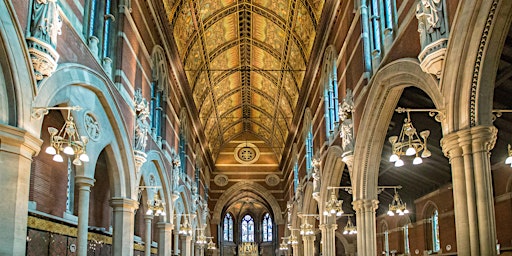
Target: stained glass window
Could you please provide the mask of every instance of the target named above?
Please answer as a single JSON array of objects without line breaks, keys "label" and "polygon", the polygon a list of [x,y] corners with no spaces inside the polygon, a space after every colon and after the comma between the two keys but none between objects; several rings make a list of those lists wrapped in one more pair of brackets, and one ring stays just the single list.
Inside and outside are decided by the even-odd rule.
[{"label": "stained glass window", "polygon": [[293,172],[294,176],[293,179],[294,191],[297,191],[298,186],[299,182],[298,171],[298,163],[296,160],[293,168]]},{"label": "stained glass window", "polygon": [[254,219],[249,215],[245,215],[242,220],[241,224],[242,228],[242,242],[254,242]]},{"label": "stained glass window", "polygon": [[269,213],[266,213],[264,216],[262,225],[263,233],[263,242],[268,242],[272,241],[272,228],[273,228],[272,224],[272,220]]},{"label": "stained glass window", "polygon": [[436,252],[440,250],[439,228],[438,216],[438,212],[436,209],[433,213],[432,218],[432,241],[433,243],[432,248],[434,252]]},{"label": "stained glass window", "polygon": [[224,241],[233,241],[233,219],[230,213],[227,213],[224,218],[223,229],[223,231]]},{"label": "stained glass window", "polygon": [[325,69],[324,88],[324,98],[325,114],[325,118],[327,137],[333,135],[336,128],[339,122],[338,110],[338,97],[337,74],[337,67],[336,63],[335,52],[333,48],[329,47],[326,51],[325,63],[324,65]]},{"label": "stained glass window", "polygon": [[312,167],[313,151],[313,138],[312,125],[310,125],[307,132],[305,144],[306,150],[306,166],[307,172],[309,175],[312,171]]},{"label": "stained glass window", "polygon": [[408,255],[410,252],[409,239],[409,235],[408,224],[405,224],[403,228],[404,242],[404,253]]}]

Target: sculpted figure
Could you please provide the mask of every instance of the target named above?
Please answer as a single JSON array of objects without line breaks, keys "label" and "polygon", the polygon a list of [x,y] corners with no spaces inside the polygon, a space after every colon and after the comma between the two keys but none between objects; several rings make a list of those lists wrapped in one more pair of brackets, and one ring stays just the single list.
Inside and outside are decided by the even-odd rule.
[{"label": "sculpted figure", "polygon": [[347,89],[346,95],[339,107],[340,127],[340,136],[342,139],[342,147],[344,152],[349,152],[353,151],[354,147],[353,125],[353,121],[352,114],[354,110],[354,105],[352,91],[349,89]]},{"label": "sculpted figure", "polygon": [[420,40],[422,49],[429,44],[438,40],[445,37],[446,30],[445,23],[444,19],[443,0],[420,0],[417,5],[416,12],[416,16],[418,20],[418,31],[420,34]]},{"label": "sculpted figure", "polygon": [[135,93],[135,97],[134,99],[136,116],[135,133],[135,144],[134,149],[140,151],[144,152],[145,150],[148,136],[147,135],[149,128],[149,124],[147,120],[149,114],[149,110],[148,105],[146,99],[142,97],[142,93],[139,88]]},{"label": "sculpted figure", "polygon": [[313,175],[313,198],[317,199],[318,198],[320,194],[321,178],[321,170],[320,172],[321,161],[318,159],[316,158],[312,160],[313,170],[312,177]]},{"label": "sculpted figure", "polygon": [[33,6],[31,18],[31,36],[41,40],[42,41],[49,44],[55,49],[57,42],[57,36],[61,34],[62,21],[59,15],[57,5],[57,0],[36,0],[33,2]]}]

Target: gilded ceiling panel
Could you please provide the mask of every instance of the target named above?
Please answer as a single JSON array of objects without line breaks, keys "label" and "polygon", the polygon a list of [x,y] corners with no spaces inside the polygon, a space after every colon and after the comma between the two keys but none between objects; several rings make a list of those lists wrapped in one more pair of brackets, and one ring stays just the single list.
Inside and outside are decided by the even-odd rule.
[{"label": "gilded ceiling panel", "polygon": [[302,83],[305,73],[306,66],[306,62],[300,53],[299,47],[293,42],[291,44],[291,49],[289,61],[294,70],[294,71],[290,73],[292,74],[297,82],[296,84],[298,85],[300,91],[302,84]]},{"label": "gilded ceiling panel", "polygon": [[284,20],[288,20],[288,15],[290,8],[290,1],[286,0],[253,0],[253,3],[259,5],[272,12],[276,14]]},{"label": "gilded ceiling panel", "polygon": [[[210,133],[211,135],[211,131],[216,130],[218,129],[213,125],[216,123],[216,119],[214,115],[211,115],[207,120],[205,127],[205,134],[209,135]],[[215,133],[215,137],[217,134],[218,133]]]},{"label": "gilded ceiling panel", "polygon": [[203,65],[202,50],[202,46],[199,40],[194,42],[194,44],[191,49],[190,52],[185,61],[185,70],[188,78],[189,84],[192,87],[194,84],[195,79],[198,74],[199,74],[201,66]]},{"label": "gilded ceiling panel", "polygon": [[204,128],[206,121],[206,120],[212,116],[212,112],[213,104],[212,99],[209,93],[208,92],[204,100],[198,109],[200,118]]},{"label": "gilded ceiling panel", "polygon": [[239,54],[240,48],[241,47],[238,46],[230,48],[219,55],[210,63],[210,70],[212,70],[212,79],[214,80],[223,73],[221,71],[227,70],[235,68],[238,68],[240,64],[240,58]]},{"label": "gilded ceiling panel", "polygon": [[259,74],[255,72],[251,72],[251,86],[262,91],[266,92],[270,96],[274,98],[277,97],[278,93],[278,89],[276,85],[266,78]]},{"label": "gilded ceiling panel", "polygon": [[[241,105],[241,92],[237,92],[225,98],[224,98],[219,102],[217,102],[219,116],[221,116],[227,111],[233,108],[234,107]],[[221,122],[224,120],[220,120]],[[232,121],[234,120],[230,120],[228,121]]]},{"label": "gilded ceiling panel", "polygon": [[204,21],[206,19],[216,12],[224,8],[234,4],[238,1],[236,0],[198,0],[197,3],[198,10],[200,18]]},{"label": "gilded ceiling panel", "polygon": [[206,30],[204,35],[205,39],[206,48],[207,52],[210,52],[221,45],[225,44],[226,42],[234,40],[238,38],[238,29],[237,25],[238,21],[238,13],[233,13],[218,21]]},{"label": "gilded ceiling panel", "polygon": [[310,15],[306,7],[301,1],[297,1],[297,13],[293,28],[294,31],[298,36],[304,49],[306,49],[306,59],[309,59],[309,54],[311,50],[313,42],[315,38],[316,33],[316,29],[314,25]]},{"label": "gilded ceiling panel", "polygon": [[257,93],[253,93],[251,94],[252,96],[252,105],[253,105],[263,110],[267,113],[271,115],[275,114],[274,113],[274,108],[275,104],[268,99]]},{"label": "gilded ceiling panel", "polygon": [[296,85],[295,84],[294,80],[291,75],[292,74],[286,73],[284,76],[283,87],[286,92],[289,96],[291,100],[290,103],[292,105],[292,109],[295,108],[295,107],[297,103],[299,93]]},{"label": "gilded ceiling panel", "polygon": [[240,75],[239,71],[238,73],[233,73],[227,77],[222,80],[217,84],[213,87],[213,90],[215,98],[218,99],[220,98],[231,91],[236,89],[241,86]]},{"label": "gilded ceiling panel", "polygon": [[325,1],[323,0],[307,0],[307,1],[313,10],[315,17],[316,22],[318,23],[320,19],[324,4],[325,4]]},{"label": "gilded ceiling panel", "polygon": [[279,102],[279,107],[284,116],[285,119],[289,126],[291,125],[291,121],[293,117],[293,114],[292,109],[288,101],[285,97],[281,96]]},{"label": "gilded ceiling panel", "polygon": [[209,88],[207,80],[207,74],[206,72],[202,72],[199,77],[197,81],[193,91],[193,95],[195,103],[197,109],[200,110],[207,96],[208,96]]},{"label": "gilded ceiling panel", "polygon": [[226,129],[223,135],[223,139],[224,141],[228,141],[236,135],[241,133],[242,131],[243,133],[243,126],[242,122],[240,122]]},{"label": "gilded ceiling panel", "polygon": [[176,19],[174,32],[174,36],[178,50],[181,55],[181,60],[185,60],[185,56],[183,56],[186,51],[188,44],[192,39],[192,35],[195,31],[195,28],[192,16],[192,10],[189,5],[183,5],[181,9],[179,14]]},{"label": "gilded ceiling panel", "polygon": [[283,51],[285,43],[285,31],[278,26],[273,22],[267,19],[262,16],[257,14],[253,14],[253,39],[254,39],[269,45],[276,51],[280,53]]},{"label": "gilded ceiling panel", "polygon": [[260,69],[267,70],[268,73],[277,79],[280,75],[281,65],[280,60],[277,59],[267,52],[262,49],[258,47],[252,47],[252,65],[257,68]]},{"label": "gilded ceiling panel", "polygon": [[269,129],[262,126],[258,123],[253,123],[253,129],[255,133],[260,135],[263,139],[269,142],[272,142],[271,137]]},{"label": "gilded ceiling panel", "polygon": [[242,120],[242,108],[239,106],[235,106],[235,107],[229,110],[230,111],[223,112],[219,119],[220,119],[219,125],[220,125],[221,130],[225,131],[230,126],[234,123],[239,121]]}]

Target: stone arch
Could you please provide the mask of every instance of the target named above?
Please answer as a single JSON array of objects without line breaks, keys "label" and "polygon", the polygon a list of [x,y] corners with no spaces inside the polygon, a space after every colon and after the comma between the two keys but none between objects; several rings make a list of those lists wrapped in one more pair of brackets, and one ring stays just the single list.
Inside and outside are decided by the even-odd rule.
[{"label": "stone arch", "polygon": [[433,201],[429,200],[423,207],[423,209],[419,212],[421,212],[421,216],[424,220],[425,219],[429,218],[431,214],[434,210],[438,210],[439,208],[438,207]]},{"label": "stone arch", "polygon": [[[164,158],[159,151],[152,150],[147,153],[147,160],[141,167],[139,179],[143,179],[147,182],[147,175],[152,174],[159,178],[158,179],[159,184],[156,186],[161,186],[161,189],[158,190],[165,205],[165,209],[166,213],[170,213],[173,212],[173,207],[172,200],[173,194],[171,190],[172,184],[167,175],[168,171],[164,162]],[[171,214],[166,214],[165,219],[168,222]],[[140,184],[139,182],[136,184]]]},{"label": "stone arch", "polygon": [[275,223],[278,225],[284,224],[284,221],[282,217],[282,213],[279,204],[273,195],[265,188],[259,184],[247,181],[241,181],[227,189],[222,195],[216,203],[211,221],[211,223],[215,224],[219,224],[221,220],[221,215],[223,210],[227,203],[231,198],[235,196],[242,190],[246,190],[251,191],[258,195],[267,200],[275,217]]},{"label": "stone arch", "polygon": [[345,250],[345,254],[350,255],[354,252],[351,251],[351,249],[354,245],[348,241],[344,235],[343,236],[342,231],[337,231],[339,230],[335,231],[335,236],[337,240],[339,240],[342,244]]},{"label": "stone arch", "polygon": [[31,122],[32,100],[36,93],[36,84],[31,66],[28,50],[23,36],[24,32],[20,26],[13,6],[10,1],[0,1],[0,31],[0,61],[0,123],[18,127],[26,130],[35,135],[40,134],[40,129],[32,126]]},{"label": "stone arch", "polygon": [[[51,77],[41,81],[39,93],[34,100],[33,105],[39,107],[61,105],[79,105],[84,109],[78,113],[73,113],[79,132],[84,134],[86,130],[83,115],[89,112],[94,113],[101,121],[102,137],[96,141],[90,141],[86,147],[92,161],[84,167],[84,174],[88,177],[93,177],[95,161],[100,152],[110,144],[109,155],[114,180],[118,182],[112,189],[112,197],[137,198],[137,192],[134,188],[136,180],[135,171],[135,164],[133,158],[131,136],[124,124],[119,107],[110,94],[113,87],[108,79],[89,68],[78,64],[61,64]],[[39,130],[43,120],[38,120],[37,126]]]},{"label": "stone arch", "polygon": [[170,79],[168,71],[169,70],[164,49],[159,45],[157,45],[153,48],[151,56],[152,60],[151,64],[152,70],[152,78],[154,82],[157,82],[158,90],[163,92],[166,96],[169,89]]},{"label": "stone arch", "polygon": [[320,193],[319,205],[320,209],[323,209],[323,204],[328,200],[329,196],[329,192],[327,187],[332,186],[339,186],[342,176],[345,164],[342,160],[341,156],[343,152],[342,148],[338,146],[331,146],[327,149],[324,161],[323,159],[324,164],[322,170]]},{"label": "stone arch", "polygon": [[447,123],[445,134],[479,125],[492,125],[491,115],[494,89],[495,80],[501,52],[512,20],[512,1],[479,1],[475,0],[462,2],[458,9],[458,13],[466,13],[470,15],[458,15],[452,26],[445,62],[451,64],[445,66],[441,84],[443,94],[451,104],[447,106]]},{"label": "stone arch", "polygon": [[369,87],[368,100],[362,114],[359,118],[360,122],[355,145],[354,160],[354,165],[351,177],[352,178],[353,194],[354,200],[365,199],[376,199],[377,195],[377,190],[378,174],[383,146],[387,129],[397,103],[404,88],[410,86],[414,86],[424,91],[432,100],[437,109],[444,109],[444,102],[442,96],[437,86],[437,80],[432,76],[422,71],[416,59],[401,59],[388,64],[377,72]]},{"label": "stone arch", "polygon": [[319,206],[316,200],[315,201],[312,195],[313,191],[313,186],[312,182],[308,181],[303,186],[303,206],[302,213],[307,214],[315,214],[320,211],[318,208]]}]

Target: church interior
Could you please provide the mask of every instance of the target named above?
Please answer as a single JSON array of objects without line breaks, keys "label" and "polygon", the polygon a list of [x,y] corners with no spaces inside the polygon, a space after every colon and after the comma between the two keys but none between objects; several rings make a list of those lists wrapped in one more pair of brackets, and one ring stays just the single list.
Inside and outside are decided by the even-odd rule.
[{"label": "church interior", "polygon": [[512,92],[512,1],[499,0],[0,0],[0,115],[0,187],[3,200],[0,206],[0,255],[237,256],[275,255],[286,256],[512,255],[512,102],[507,95]]}]

